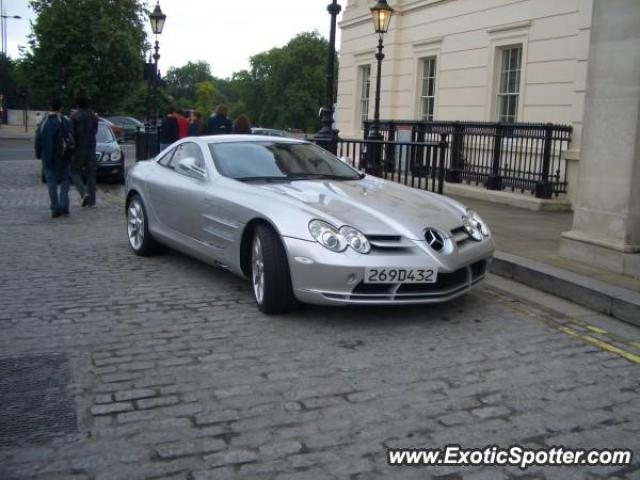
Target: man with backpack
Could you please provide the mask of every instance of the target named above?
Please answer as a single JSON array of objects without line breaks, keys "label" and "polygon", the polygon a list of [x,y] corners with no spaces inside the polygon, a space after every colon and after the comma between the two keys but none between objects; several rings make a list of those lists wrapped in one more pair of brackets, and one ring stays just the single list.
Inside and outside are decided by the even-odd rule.
[{"label": "man with backpack", "polygon": [[69,167],[73,150],[75,146],[72,134],[72,127],[70,121],[61,114],[62,105],[60,100],[54,98],[51,102],[51,110],[39,125],[36,132],[35,147],[36,157],[42,160],[45,172],[46,180],[50,201],[51,217],[69,216]]}]

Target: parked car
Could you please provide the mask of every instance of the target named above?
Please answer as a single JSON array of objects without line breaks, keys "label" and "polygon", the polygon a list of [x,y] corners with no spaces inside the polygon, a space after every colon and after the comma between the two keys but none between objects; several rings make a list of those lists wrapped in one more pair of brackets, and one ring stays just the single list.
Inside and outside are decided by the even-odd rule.
[{"label": "parked car", "polygon": [[125,184],[125,156],[111,127],[99,121],[96,137],[96,151],[97,173],[98,179],[108,179],[120,184]]},{"label": "parked car", "polygon": [[250,279],[255,300],[259,309],[266,313],[281,313],[293,309],[299,302],[327,305],[364,304],[368,305],[417,304],[447,301],[467,292],[483,280],[495,246],[488,227],[475,212],[444,196],[412,188],[361,173],[320,147],[301,140],[249,135],[223,135],[181,139],[152,159],[139,162],[129,170],[126,183],[127,234],[132,251],[141,256],[151,255],[157,244],[161,243]]},{"label": "parked car", "polygon": [[252,134],[259,135],[273,136],[280,137],[289,137],[289,135],[286,131],[277,129],[264,128],[260,127],[252,127],[251,130]]},{"label": "parked car", "polygon": [[111,122],[115,125],[122,127],[124,130],[124,140],[130,140],[135,139],[138,129],[144,129],[144,124],[138,120],[132,117],[122,116],[111,116],[106,119]]},{"label": "parked car", "polygon": [[125,139],[125,130],[122,126],[114,124],[114,123],[107,119],[102,117],[98,117],[99,122],[105,123],[110,127],[114,134],[118,142],[123,142]]},{"label": "parked car", "polygon": [[[124,184],[125,178],[125,158],[124,153],[120,147],[110,126],[104,122],[99,122],[96,137],[96,151],[97,177],[99,180],[106,179],[114,181],[120,184]],[[46,179],[44,169],[42,165],[41,174],[42,183],[46,183]]]}]

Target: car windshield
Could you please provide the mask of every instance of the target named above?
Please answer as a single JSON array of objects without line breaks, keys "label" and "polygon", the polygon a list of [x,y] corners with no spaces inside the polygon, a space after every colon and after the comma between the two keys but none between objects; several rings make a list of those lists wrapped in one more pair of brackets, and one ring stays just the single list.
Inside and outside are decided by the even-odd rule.
[{"label": "car windshield", "polygon": [[98,129],[96,135],[96,143],[110,143],[115,141],[115,139],[110,128],[109,128],[107,124],[103,123],[98,123]]},{"label": "car windshield", "polygon": [[272,181],[284,181],[304,179],[320,179],[353,180],[362,178],[361,174],[325,150],[315,145],[306,143],[289,143],[273,141],[275,142],[245,142],[211,143],[209,145],[217,170],[224,176],[243,181],[259,180]]}]

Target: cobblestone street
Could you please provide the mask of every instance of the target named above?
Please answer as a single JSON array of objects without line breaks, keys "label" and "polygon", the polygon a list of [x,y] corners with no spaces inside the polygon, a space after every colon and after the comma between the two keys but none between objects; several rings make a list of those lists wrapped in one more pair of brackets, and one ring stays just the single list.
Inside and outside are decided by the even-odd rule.
[{"label": "cobblestone street", "polygon": [[[0,161],[0,365],[0,479],[143,479],[162,478],[193,480],[237,478],[276,479],[515,479],[640,479],[640,365],[632,360],[640,353],[639,329],[595,315],[575,305],[573,316],[520,299],[492,282],[446,305],[397,308],[324,308],[308,306],[293,315],[268,317],[257,311],[247,282],[172,251],[148,258],[135,257],[127,243],[120,186],[102,185],[96,210],[80,209],[74,190],[70,218],[50,219],[46,189],[39,181],[40,162],[34,160]],[[440,448],[450,443],[474,448],[494,444],[505,447],[515,443],[536,448],[559,445],[575,448],[630,448],[634,453],[633,466],[533,467],[527,470],[498,467],[416,467],[387,465],[387,447]],[[574,334],[584,331],[621,351],[616,352]]]}]

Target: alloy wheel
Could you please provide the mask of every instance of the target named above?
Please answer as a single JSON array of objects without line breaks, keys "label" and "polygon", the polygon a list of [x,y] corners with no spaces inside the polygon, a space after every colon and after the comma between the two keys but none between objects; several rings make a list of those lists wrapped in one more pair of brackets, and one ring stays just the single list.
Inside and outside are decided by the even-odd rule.
[{"label": "alloy wheel", "polygon": [[253,289],[256,300],[259,304],[262,304],[264,297],[264,285],[265,281],[264,268],[264,260],[261,240],[257,234],[254,239],[252,251],[252,279]]},{"label": "alloy wheel", "polygon": [[144,215],[143,208],[139,201],[136,199],[131,202],[127,212],[127,229],[129,241],[131,246],[134,250],[138,250],[142,247],[144,239]]}]

